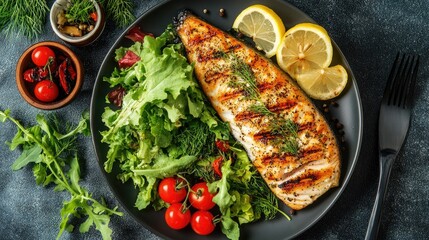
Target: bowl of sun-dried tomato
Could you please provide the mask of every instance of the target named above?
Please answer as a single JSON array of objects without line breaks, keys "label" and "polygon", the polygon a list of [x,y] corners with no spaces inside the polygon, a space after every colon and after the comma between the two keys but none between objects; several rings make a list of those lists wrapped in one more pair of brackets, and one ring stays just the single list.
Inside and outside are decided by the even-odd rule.
[{"label": "bowl of sun-dried tomato", "polygon": [[35,44],[27,48],[18,60],[16,68],[16,79],[17,87],[22,97],[31,105],[40,109],[49,110],[57,109],[65,106],[74,100],[79,93],[83,83],[84,76],[82,64],[77,55],[70,49],[61,43],[49,41],[43,41]]}]

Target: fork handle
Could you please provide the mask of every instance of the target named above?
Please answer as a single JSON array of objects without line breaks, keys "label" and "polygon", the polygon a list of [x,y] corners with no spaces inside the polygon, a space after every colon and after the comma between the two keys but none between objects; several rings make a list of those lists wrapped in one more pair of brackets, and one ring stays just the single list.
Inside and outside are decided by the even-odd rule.
[{"label": "fork handle", "polygon": [[393,163],[396,158],[397,152],[392,150],[388,151],[381,151],[379,156],[380,160],[380,176],[377,193],[374,206],[372,212],[369,222],[368,228],[366,233],[365,240],[376,240],[377,238],[379,228],[382,209],[383,204],[385,199],[386,191]]}]

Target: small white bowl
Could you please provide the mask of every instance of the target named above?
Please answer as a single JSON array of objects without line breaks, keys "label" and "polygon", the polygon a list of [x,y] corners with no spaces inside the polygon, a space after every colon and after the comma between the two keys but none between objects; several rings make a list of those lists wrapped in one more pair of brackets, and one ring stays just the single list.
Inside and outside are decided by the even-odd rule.
[{"label": "small white bowl", "polygon": [[75,46],[85,46],[90,44],[97,40],[103,31],[105,26],[105,14],[101,6],[97,2],[96,0],[90,0],[94,5],[96,10],[97,16],[97,21],[92,31],[80,37],[73,37],[63,33],[58,29],[57,21],[57,17],[60,12],[66,9],[66,7],[70,0],[56,0],[52,6],[50,12],[50,20],[51,26],[56,35],[65,42]]}]

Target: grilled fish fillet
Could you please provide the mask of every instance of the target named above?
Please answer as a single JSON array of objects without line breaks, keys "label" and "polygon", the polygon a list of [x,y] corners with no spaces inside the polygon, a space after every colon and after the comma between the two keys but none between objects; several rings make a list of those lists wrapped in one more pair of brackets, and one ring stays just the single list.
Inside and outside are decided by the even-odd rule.
[{"label": "grilled fish fillet", "polygon": [[[180,13],[176,21],[177,32],[186,50],[188,60],[195,65],[195,73],[204,92],[222,120],[229,123],[233,135],[244,147],[252,162],[276,196],[292,209],[299,210],[309,205],[331,188],[338,186],[340,175],[340,153],[336,139],[327,122],[313,104],[288,76],[273,63],[237,39],[188,12],[188,10]],[[273,114],[276,118],[291,119],[298,128],[295,139],[298,144],[298,152],[293,154],[282,150],[282,141],[271,141],[281,138],[272,128]],[[239,77],[234,70],[234,61],[241,61],[249,66],[256,82],[256,87],[259,95],[257,100],[250,98],[248,91],[232,86],[231,81],[240,81]],[[267,115],[251,109],[250,105],[263,104],[272,114]]]}]

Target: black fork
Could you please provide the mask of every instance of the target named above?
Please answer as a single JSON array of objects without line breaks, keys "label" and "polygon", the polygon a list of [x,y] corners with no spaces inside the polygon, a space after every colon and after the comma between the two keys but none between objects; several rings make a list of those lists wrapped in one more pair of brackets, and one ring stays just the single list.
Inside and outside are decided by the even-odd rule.
[{"label": "black fork", "polygon": [[380,171],[380,178],[375,202],[370,219],[365,239],[370,240],[375,240],[377,237],[382,209],[391,170],[395,159],[402,146],[408,132],[411,114],[411,110],[415,85],[416,81],[419,62],[419,56],[403,54],[398,53],[394,64],[391,71],[381,104],[379,116],[379,149]]}]

